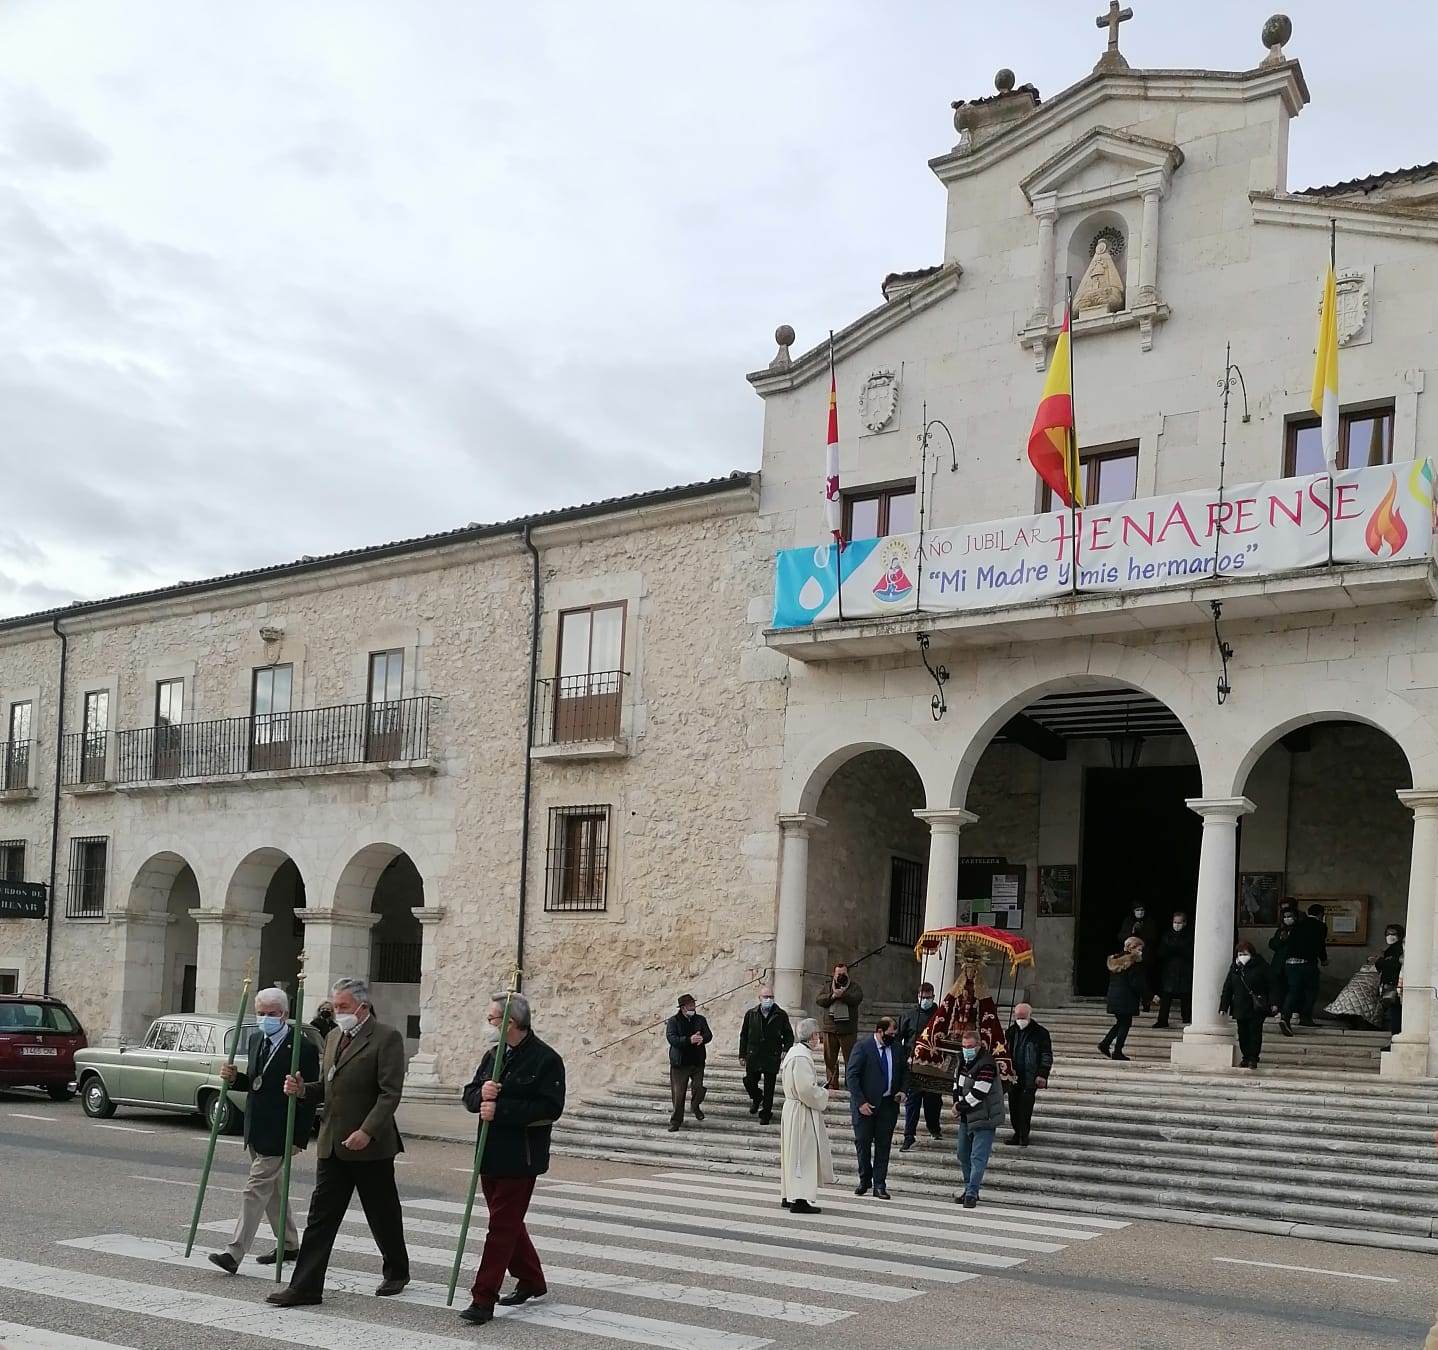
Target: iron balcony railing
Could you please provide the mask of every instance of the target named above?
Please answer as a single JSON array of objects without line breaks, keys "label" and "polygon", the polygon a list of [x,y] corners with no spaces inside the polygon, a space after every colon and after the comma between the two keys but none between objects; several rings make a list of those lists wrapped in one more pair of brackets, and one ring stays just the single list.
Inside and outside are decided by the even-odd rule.
[{"label": "iron balcony railing", "polygon": [[397,983],[418,984],[421,977],[421,942],[377,941],[371,944],[370,970],[369,977],[371,983]]},{"label": "iron balcony railing", "polygon": [[[216,777],[266,771],[323,768],[365,763],[410,762],[428,757],[433,697],[404,699],[126,730],[115,733],[115,782],[128,783]],[[89,752],[77,742],[69,761],[72,784],[103,781],[103,756],[97,744]]]},{"label": "iron balcony railing", "polygon": [[4,755],[0,767],[0,777],[3,781],[3,790],[11,791],[31,788],[32,751],[35,743],[32,739],[0,743],[0,755]]},{"label": "iron balcony railing", "polygon": [[533,743],[536,747],[586,743],[616,740],[620,736],[624,671],[610,671],[537,680],[538,693]]},{"label": "iron balcony railing", "polygon": [[68,733],[63,739],[61,759],[61,781],[64,786],[100,785],[107,781],[107,774],[114,734],[108,730]]}]

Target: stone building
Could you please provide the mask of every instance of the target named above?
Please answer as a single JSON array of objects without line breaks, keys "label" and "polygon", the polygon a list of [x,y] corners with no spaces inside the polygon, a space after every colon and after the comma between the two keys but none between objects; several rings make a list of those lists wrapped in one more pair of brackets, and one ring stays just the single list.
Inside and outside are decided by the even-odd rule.
[{"label": "stone building", "polygon": [[[766,403],[760,516],[782,542],[769,651],[789,661],[779,812],[783,835],[776,957],[781,1000],[801,1001],[832,957],[870,953],[865,987],[892,998],[910,990],[918,931],[975,918],[1028,936],[1038,958],[1028,986],[1048,1003],[1101,993],[1128,904],[1196,913],[1195,1012],[1173,1060],[1199,1069],[1234,1063],[1232,1027],[1216,1010],[1237,930],[1264,950],[1280,896],[1325,903],[1330,932],[1329,994],[1382,943],[1385,923],[1407,924],[1403,1030],[1382,1066],[1397,1075],[1438,1073],[1430,1038],[1438,839],[1438,632],[1431,544],[1433,420],[1424,385],[1438,358],[1438,168],[1422,168],[1296,191],[1287,182],[1288,138],[1310,95],[1281,15],[1265,26],[1262,60],[1244,72],[1130,69],[1120,50],[1115,38],[1092,72],[1050,99],[1000,71],[995,94],[954,105],[958,143],[929,162],[948,197],[939,263],[885,279],[883,303],[834,334],[846,551],[829,549],[816,443],[829,392],[830,345],[789,353],[748,378]],[[1025,449],[1063,321],[1068,285],[1075,294],[1071,359],[1085,508],[1072,514],[1049,500]],[[1337,473],[1329,478],[1310,401],[1316,320],[1334,232],[1342,422]]]}]

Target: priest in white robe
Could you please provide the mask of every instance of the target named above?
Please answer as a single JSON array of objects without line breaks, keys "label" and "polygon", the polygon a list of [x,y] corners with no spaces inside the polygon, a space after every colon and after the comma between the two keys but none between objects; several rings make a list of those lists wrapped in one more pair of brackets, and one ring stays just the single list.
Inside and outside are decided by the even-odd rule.
[{"label": "priest in white robe", "polygon": [[782,1063],[780,1077],[784,1100],[781,1121],[781,1203],[793,1214],[816,1214],[821,1212],[816,1203],[819,1186],[833,1184],[835,1177],[831,1151],[823,1116],[830,1094],[819,1081],[813,1056],[823,1048],[817,1022],[807,1017],[798,1023],[795,1042]]}]

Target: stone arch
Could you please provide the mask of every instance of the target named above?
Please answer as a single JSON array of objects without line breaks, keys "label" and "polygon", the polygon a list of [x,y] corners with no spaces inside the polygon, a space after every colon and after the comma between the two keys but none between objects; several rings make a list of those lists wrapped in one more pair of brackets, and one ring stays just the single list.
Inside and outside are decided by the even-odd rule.
[{"label": "stone arch", "polygon": [[1286,735],[1305,726],[1326,722],[1345,721],[1366,725],[1388,736],[1402,751],[1407,761],[1414,787],[1438,786],[1438,735],[1430,721],[1411,704],[1396,695],[1347,682],[1328,682],[1303,688],[1306,707],[1283,716],[1276,711],[1261,720],[1267,728],[1244,744],[1231,747],[1227,762],[1233,767],[1223,770],[1224,795],[1241,796],[1253,768],[1264,753]]},{"label": "stone arch", "polygon": [[195,872],[189,861],[178,853],[170,850],[162,850],[151,855],[136,871],[127,890],[126,907],[130,912],[164,914],[168,911],[170,898],[176,881],[186,868]]},{"label": "stone arch", "polygon": [[338,910],[357,913],[369,913],[376,888],[387,868],[401,856],[412,857],[406,849],[390,843],[371,843],[358,849],[343,866],[335,883],[333,894],[333,905]]},{"label": "stone arch", "polygon": [[867,719],[840,720],[802,745],[794,756],[787,758],[780,808],[782,814],[814,813],[826,783],[841,766],[858,755],[877,750],[892,750],[912,765],[924,787],[926,804],[941,805],[944,777],[935,746],[915,728],[891,719]]},{"label": "stone arch", "polygon": [[221,905],[224,910],[256,914],[264,911],[267,892],[279,869],[289,862],[304,873],[293,851],[277,846],[262,846],[251,850],[229,871],[229,878]]}]

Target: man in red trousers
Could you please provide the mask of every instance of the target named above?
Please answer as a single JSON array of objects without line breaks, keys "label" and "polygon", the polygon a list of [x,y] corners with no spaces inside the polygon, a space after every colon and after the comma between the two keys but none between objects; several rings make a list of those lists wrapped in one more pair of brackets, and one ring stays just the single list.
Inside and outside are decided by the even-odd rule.
[{"label": "man in red trousers", "polygon": [[[562,1115],[565,1098],[565,1068],[559,1054],[532,1034],[529,1001],[521,994],[509,996],[510,1014],[505,1053],[498,1081],[490,1082],[497,1047],[487,1054],[463,1094],[464,1106],[491,1124],[480,1166],[481,1185],[489,1213],[489,1224],[480,1264],[472,1288],[472,1303],[459,1316],[473,1325],[491,1321],[495,1305],[514,1306],[542,1296],[548,1291],[542,1267],[524,1222],[537,1177],[548,1170],[552,1124]],[[486,1019],[496,1030],[502,1025],[505,994],[492,998]],[[509,1295],[499,1297],[506,1272],[512,1273],[518,1282]]]}]

